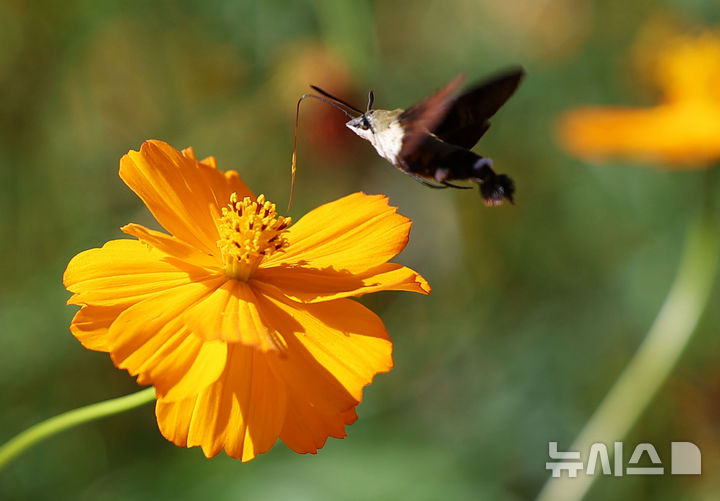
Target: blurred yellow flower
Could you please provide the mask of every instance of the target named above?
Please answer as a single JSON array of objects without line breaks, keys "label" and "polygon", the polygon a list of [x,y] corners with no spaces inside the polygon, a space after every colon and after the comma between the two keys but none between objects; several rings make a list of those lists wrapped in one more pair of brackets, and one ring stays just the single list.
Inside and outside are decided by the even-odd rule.
[{"label": "blurred yellow flower", "polygon": [[679,35],[659,43],[654,54],[644,54],[650,61],[651,75],[659,87],[662,97],[659,105],[648,108],[628,108],[588,107],[571,110],[561,117],[558,129],[561,143],[570,152],[583,158],[593,158],[613,156],[628,157],[636,160],[671,164],[676,167],[701,168],[709,166],[720,158],[720,32],[708,31],[695,35]]},{"label": "blurred yellow flower", "polygon": [[156,415],[161,434],[179,446],[200,446],[208,458],[224,449],[230,456],[247,461],[270,449],[279,437],[296,453],[316,452],[329,436],[343,438],[346,424],[354,423],[363,388],[378,374],[392,369],[391,344],[380,318],[349,297],[381,290],[404,290],[429,294],[429,283],[411,269],[388,262],[406,246],[411,223],[378,195],[353,194],[315,209],[291,226],[289,218],[278,216],[274,204],[252,194],[234,171],[220,172],[213,158],[197,161],[191,148],[180,152],[160,141],[150,141],[121,158],[120,175],[170,235],[131,223],[122,229],[139,240],[114,240],[73,257],[64,275],[64,284],[73,294],[68,303],[81,305],[69,329],[86,348],[110,353],[115,365],[156,388]]}]

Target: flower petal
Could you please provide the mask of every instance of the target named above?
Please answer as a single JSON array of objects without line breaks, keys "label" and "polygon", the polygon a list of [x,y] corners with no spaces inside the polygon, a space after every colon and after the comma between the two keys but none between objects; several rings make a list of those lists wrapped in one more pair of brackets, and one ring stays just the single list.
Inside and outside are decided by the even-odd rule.
[{"label": "flower petal", "polygon": [[274,254],[260,266],[266,268],[284,264],[299,264],[312,268],[326,268],[331,267],[336,270],[345,270],[355,273],[361,272],[385,263],[404,249],[407,244],[411,221],[407,218],[397,213],[397,208],[389,206],[384,195],[367,195],[363,193],[356,193],[323,205],[308,213],[288,229],[287,236],[288,244],[282,253]]},{"label": "flower petal", "polygon": [[[392,344],[380,318],[364,306],[348,298],[311,304],[295,303],[283,297],[274,296],[265,290],[263,295],[258,295],[264,313],[272,322],[275,329],[282,334],[288,344],[287,363],[277,366],[279,370],[287,376],[288,384],[308,392],[308,396],[321,392],[331,408],[344,412],[362,399],[362,388],[371,382],[375,374],[388,371],[393,367],[392,356]],[[314,389],[328,385],[327,390],[318,392]],[[352,404],[348,397],[355,400]]]},{"label": "flower petal", "polygon": [[213,457],[224,449],[229,456],[247,461],[270,449],[278,438],[286,412],[287,397],[284,385],[280,382],[268,363],[268,359],[277,356],[240,344],[233,344],[228,354],[225,369],[221,377],[194,397],[176,402],[158,399],[156,406],[156,415],[161,433],[175,444],[188,447],[200,446],[207,457]]},{"label": "flower petal", "polygon": [[290,402],[280,438],[295,451],[315,453],[325,442],[328,436],[339,438],[345,436],[344,425],[352,423],[356,418],[354,407],[362,400],[362,388],[371,382],[376,373],[389,371],[393,365],[391,354],[392,346],[381,320],[372,312],[355,301],[344,299],[313,304],[292,303],[283,298],[262,295],[262,311],[273,321],[275,329],[282,333],[288,344],[287,356],[272,359],[273,367],[287,385]]},{"label": "flower petal", "polygon": [[143,201],[157,220],[167,231],[191,245],[209,254],[217,251],[216,242],[218,238],[215,220],[221,208],[228,205],[231,193],[236,192],[240,198],[253,195],[234,171],[223,173],[207,163],[198,162],[191,151],[187,152],[187,156],[161,141],[146,141],[141,147],[140,151],[131,151],[120,160],[120,175],[123,180]]},{"label": "flower petal", "polygon": [[183,318],[190,330],[207,340],[222,340],[228,342],[237,342],[258,348],[262,351],[275,350],[284,350],[285,346],[282,337],[267,327],[267,322],[262,319],[258,308],[256,296],[246,282],[235,280],[228,280],[227,282],[190,308],[184,313]]},{"label": "flower petal", "polygon": [[383,290],[402,290],[429,294],[430,286],[424,278],[409,268],[393,263],[387,263],[356,275],[345,272],[340,272],[331,268],[323,269],[317,269],[302,267],[281,266],[258,269],[253,279],[254,283],[261,282],[275,287],[288,297],[296,301],[307,302],[327,301],[344,297],[357,296]]},{"label": "flower petal", "polygon": [[[131,235],[137,238],[141,241],[175,258],[194,266],[207,268],[218,272],[222,272],[222,266],[217,257],[205,253],[179,239],[161,232],[149,229],[141,225],[131,223],[121,228],[124,233]],[[172,262],[171,258],[166,260]]]},{"label": "flower petal", "polygon": [[109,328],[112,323],[117,317],[126,307],[126,305],[120,305],[118,306],[83,306],[75,315],[70,325],[70,329],[72,333],[82,344],[86,348],[97,351],[105,352],[109,352],[111,348],[112,339],[109,335]]},{"label": "flower petal", "polygon": [[109,334],[112,344],[110,354],[116,366],[138,376],[138,382],[142,384],[152,384],[156,387],[158,396],[172,401],[187,398],[218,378],[224,367],[227,345],[220,341],[208,341],[191,333],[186,327],[181,315],[187,308],[209,294],[228,278],[219,277],[202,282],[183,285],[141,301],[122,312],[110,327]]},{"label": "flower petal", "polygon": [[158,250],[150,248],[141,242],[129,239],[108,241],[102,248],[91,249],[77,254],[69,263],[63,277],[63,281],[68,290],[75,293],[67,303],[72,304],[87,304],[111,306],[131,305],[149,296],[180,285],[209,278],[213,273],[201,268],[180,269],[174,264],[167,261],[168,255]]},{"label": "flower petal", "polygon": [[328,437],[341,439],[346,436],[345,425],[353,423],[357,417],[354,407],[344,413],[322,411],[314,406],[308,401],[291,394],[291,398],[288,407],[287,417],[281,432],[280,437],[287,446],[297,453],[310,453],[314,454],[325,445]]}]

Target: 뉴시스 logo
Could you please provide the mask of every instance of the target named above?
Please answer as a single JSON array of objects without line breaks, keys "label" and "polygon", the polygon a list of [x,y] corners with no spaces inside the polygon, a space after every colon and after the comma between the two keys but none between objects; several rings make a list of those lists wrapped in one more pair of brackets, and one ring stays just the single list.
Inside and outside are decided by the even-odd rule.
[{"label": "\ub274\uc2dc\uc2a4 logo", "polygon": [[[665,475],[665,468],[654,446],[649,443],[639,443],[634,449],[629,459],[627,467],[623,468],[623,442],[614,442],[614,469],[611,469],[609,453],[606,444],[598,442],[592,444],[587,456],[587,465],[584,469],[580,451],[558,452],[558,442],[549,442],[548,446],[550,459],[562,461],[546,462],[546,470],[552,470],[552,477],[559,478],[563,470],[567,470],[568,477],[573,478],[577,477],[579,471],[584,471],[588,475],[594,475],[599,469],[602,474],[618,476],[629,475]],[[671,442],[669,463],[671,475],[701,475],[701,452],[697,445],[691,442]],[[640,462],[647,463],[648,459],[652,466],[639,466]],[[648,458],[643,460],[644,454]]]}]

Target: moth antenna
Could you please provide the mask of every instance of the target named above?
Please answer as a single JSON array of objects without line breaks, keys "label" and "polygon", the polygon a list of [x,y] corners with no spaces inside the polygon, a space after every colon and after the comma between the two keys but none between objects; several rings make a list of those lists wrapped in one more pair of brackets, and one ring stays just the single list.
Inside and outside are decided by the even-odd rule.
[{"label": "moth antenna", "polygon": [[367,112],[369,112],[372,108],[374,101],[374,94],[372,90],[370,90],[369,93],[367,109]]},{"label": "moth antenna", "polygon": [[317,92],[328,98],[336,103],[343,105],[347,108],[359,114],[363,114],[363,112],[357,108],[351,105],[345,101],[330,94],[317,86],[311,85],[310,87]]},{"label": "moth antenna", "polygon": [[300,97],[296,106],[296,113],[294,133],[294,141],[292,158],[291,163],[291,188],[287,212],[288,214],[291,208],[294,194],[297,165],[296,159],[299,119],[299,110],[301,102],[307,98],[314,98],[326,103],[338,109],[351,119],[356,118],[340,105],[345,105],[351,110],[356,112],[362,115],[362,112],[341,100],[331,96],[315,86],[310,86],[314,89],[330,98],[329,99],[313,94],[305,94]]}]

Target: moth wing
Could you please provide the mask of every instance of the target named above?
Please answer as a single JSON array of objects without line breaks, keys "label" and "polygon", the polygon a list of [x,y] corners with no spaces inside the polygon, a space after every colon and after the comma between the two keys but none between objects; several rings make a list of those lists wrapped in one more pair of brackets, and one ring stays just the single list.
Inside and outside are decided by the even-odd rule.
[{"label": "moth wing", "polygon": [[520,68],[515,68],[485,81],[459,96],[450,102],[442,118],[432,130],[435,135],[444,141],[468,149],[472,148],[490,127],[489,120],[515,92],[524,75],[524,70]]},{"label": "moth wing", "polygon": [[443,119],[448,110],[449,105],[452,101],[452,97],[465,78],[460,75],[436,92],[401,113],[398,118],[403,130],[403,143],[398,157],[402,158],[415,150],[424,139],[428,137],[428,132],[433,130]]}]

